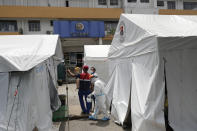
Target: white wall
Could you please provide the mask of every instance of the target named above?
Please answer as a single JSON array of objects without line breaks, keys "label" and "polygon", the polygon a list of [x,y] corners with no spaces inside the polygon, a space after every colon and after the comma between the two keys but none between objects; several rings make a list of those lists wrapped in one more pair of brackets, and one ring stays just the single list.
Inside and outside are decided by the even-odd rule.
[{"label": "white wall", "polygon": [[[127,0],[118,0],[119,4],[114,6],[111,6],[110,4],[110,0],[107,0],[107,5],[100,5],[98,4],[98,0],[67,0],[69,1],[69,5],[70,7],[74,7],[99,8],[122,8],[122,5],[125,10],[126,13],[131,13],[131,9],[133,13],[139,10],[141,11],[138,13],[145,12],[146,14],[146,11],[151,12],[150,9],[154,10],[157,9],[167,9],[167,1],[174,1],[172,0],[162,0],[165,2],[165,6],[163,7],[157,7],[157,0],[148,0],[151,2],[147,3],[141,3],[140,0],[137,0],[137,3],[127,2]],[[0,0],[0,5],[11,5],[16,6],[14,5],[25,6],[50,6],[61,7],[65,7],[66,0]],[[176,9],[183,9],[183,2],[197,2],[197,0],[173,0],[176,1]],[[121,4],[124,3],[124,5]],[[144,12],[143,10],[144,8]]]},{"label": "white wall", "polygon": [[[66,0],[0,0],[0,5],[11,5],[16,6],[14,5],[27,6],[47,6],[51,5],[49,6],[61,7],[65,7]],[[110,4],[110,0],[107,0],[107,4],[108,3],[105,7],[105,5],[98,5],[98,0],[68,0],[69,2],[69,6],[72,7],[81,7],[98,8],[120,8],[121,6],[121,4],[122,0],[118,0],[119,4],[120,5],[111,6]]]},{"label": "white wall", "polygon": [[144,14],[155,14],[155,13],[157,14],[159,9],[165,9],[169,8],[167,6],[167,1],[175,1],[176,3],[176,9],[183,9],[183,2],[197,2],[197,0],[162,0],[160,1],[164,1],[164,6],[162,7],[157,6],[157,0],[148,0],[151,2],[147,3],[141,3],[140,0],[136,0],[138,1],[136,3],[128,2],[126,1],[128,0],[125,0],[124,7],[125,13],[130,13],[139,14],[143,13]]},{"label": "white wall", "polygon": [[176,0],[176,9],[183,9],[183,1],[181,0]]},{"label": "white wall", "polygon": [[14,5],[27,6],[48,6],[48,5],[60,7],[61,6],[65,6],[65,0],[0,0],[0,5],[11,5],[16,6]]},{"label": "white wall", "polygon": [[154,2],[157,2],[154,0],[149,0],[149,3],[141,3],[140,0],[137,0],[137,2],[129,2],[126,0],[125,5],[126,3],[126,7],[130,8],[129,7],[144,8],[153,8],[154,6]]},{"label": "white wall", "polygon": [[[26,34],[46,34],[46,31],[53,31],[53,26],[50,25],[50,19],[19,19],[17,20],[18,28],[18,29],[22,28],[23,29],[23,33]],[[37,31],[35,32],[29,31],[28,21],[30,20],[40,20],[40,23],[41,31]]]},{"label": "white wall", "polygon": [[149,0],[149,3],[141,3],[140,0],[137,0],[137,2],[129,2],[126,0],[125,4],[124,2],[125,12],[127,13],[142,14],[154,14],[158,12],[155,7],[156,3],[156,0]]},{"label": "white wall", "polygon": [[112,5],[114,6],[110,5],[110,0],[107,0],[107,5],[100,5],[98,4],[98,0],[70,0],[69,3],[70,3],[70,7],[82,7],[97,8],[120,8],[121,6],[121,4],[122,0],[118,0],[118,5]]},{"label": "white wall", "polygon": [[143,9],[137,8],[132,8],[132,14],[158,14],[158,9],[155,9],[151,8],[153,9],[149,8],[145,8]]}]

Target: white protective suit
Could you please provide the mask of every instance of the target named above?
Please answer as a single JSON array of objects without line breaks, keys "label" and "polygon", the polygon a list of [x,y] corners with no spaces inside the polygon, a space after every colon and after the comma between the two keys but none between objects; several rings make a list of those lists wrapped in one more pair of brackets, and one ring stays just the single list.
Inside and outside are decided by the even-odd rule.
[{"label": "white protective suit", "polygon": [[92,114],[93,115],[88,118],[93,119],[97,119],[97,115],[100,113],[103,113],[104,115],[103,121],[104,120],[109,120],[109,116],[106,105],[106,97],[104,93],[103,92],[103,88],[105,87],[105,83],[101,80],[98,78],[93,78],[92,82],[94,85],[94,90],[88,97],[90,98],[93,94],[95,98],[95,104],[94,113]]}]

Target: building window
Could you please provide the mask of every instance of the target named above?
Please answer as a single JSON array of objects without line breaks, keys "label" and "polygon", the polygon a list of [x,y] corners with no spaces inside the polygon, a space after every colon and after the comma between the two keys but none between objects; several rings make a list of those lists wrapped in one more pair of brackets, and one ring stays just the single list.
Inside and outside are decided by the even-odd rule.
[{"label": "building window", "polygon": [[107,1],[105,0],[98,0],[98,4],[101,5],[107,5]]},{"label": "building window", "polygon": [[0,20],[0,32],[16,32],[17,30],[17,21],[13,20],[8,20],[10,21],[6,20]]},{"label": "building window", "polygon": [[50,21],[50,26],[53,26],[53,20]]},{"label": "building window", "polygon": [[114,21],[106,21],[105,24],[105,35],[114,35],[115,32],[118,24],[118,22]]},{"label": "building window", "polygon": [[141,3],[149,3],[149,0],[140,0]]},{"label": "building window", "polygon": [[65,6],[68,7],[69,7],[69,1],[67,0],[65,2]]},{"label": "building window", "polygon": [[176,5],[175,1],[167,1],[168,10],[169,9],[176,9]]},{"label": "building window", "polygon": [[137,2],[137,0],[128,0],[128,2]]},{"label": "building window", "polygon": [[110,5],[118,5],[118,0],[110,0]]},{"label": "building window", "polygon": [[41,30],[40,27],[40,21],[38,20],[31,20],[33,21],[28,21],[29,27],[29,31],[33,31],[32,32],[36,31],[40,31]]},{"label": "building window", "polygon": [[157,1],[157,6],[164,6],[164,1]]},{"label": "building window", "polygon": [[65,61],[66,65],[70,66],[74,66],[75,68],[75,66],[82,67],[83,63],[83,56],[84,56],[82,52],[71,52],[69,53],[65,53]]},{"label": "building window", "polygon": [[187,10],[197,10],[197,2],[184,2],[184,9]]}]

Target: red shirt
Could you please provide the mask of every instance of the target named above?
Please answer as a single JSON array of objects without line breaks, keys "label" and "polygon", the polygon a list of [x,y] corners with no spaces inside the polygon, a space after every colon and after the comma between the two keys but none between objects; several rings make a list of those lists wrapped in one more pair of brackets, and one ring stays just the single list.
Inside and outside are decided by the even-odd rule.
[{"label": "red shirt", "polygon": [[88,73],[82,73],[76,76],[79,78],[82,79],[90,80],[90,74]]}]

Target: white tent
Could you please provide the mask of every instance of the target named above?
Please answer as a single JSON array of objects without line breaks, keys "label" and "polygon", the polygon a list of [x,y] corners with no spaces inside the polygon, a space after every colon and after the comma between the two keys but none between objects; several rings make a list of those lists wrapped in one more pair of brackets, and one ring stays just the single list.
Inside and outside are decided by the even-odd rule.
[{"label": "white tent", "polygon": [[90,66],[88,67],[92,67],[92,66],[96,68],[96,73],[98,74],[99,78],[103,80],[105,82],[107,82],[108,78],[109,78],[108,73],[108,64],[107,59],[110,46],[111,45],[84,45],[84,64]]},{"label": "white tent", "polygon": [[164,114],[163,110],[164,108],[165,85],[168,91],[169,125],[176,131],[196,131],[197,127],[197,101],[196,103],[197,95],[197,63],[196,59],[197,53],[197,16],[191,16],[144,15],[137,15],[122,14],[109,52],[109,56],[111,71],[111,78],[108,83],[106,89],[109,100],[112,100],[112,114],[119,123],[123,125],[126,118],[131,110],[132,130],[135,131],[165,131]]},{"label": "white tent", "polygon": [[56,88],[57,74],[57,65],[63,58],[60,41],[57,35],[20,35],[16,36],[1,36],[0,39],[0,131],[32,131],[35,126],[41,131],[49,131],[52,126],[52,110],[56,110],[60,106],[60,102],[58,96]]}]

